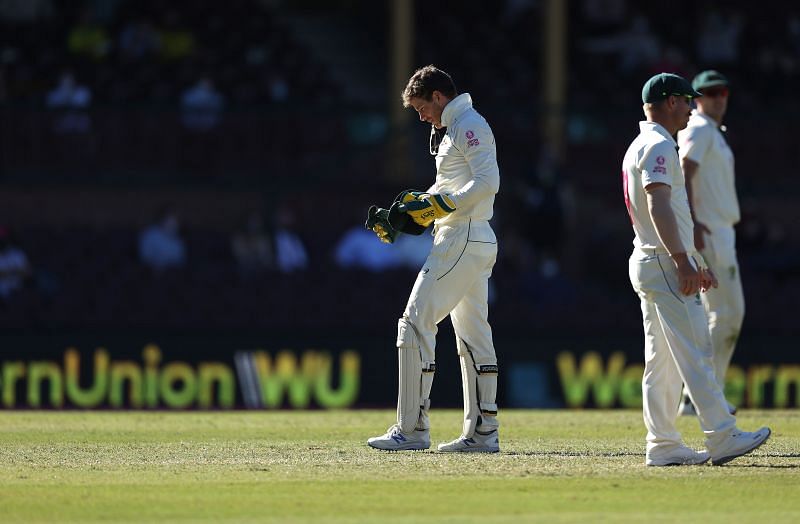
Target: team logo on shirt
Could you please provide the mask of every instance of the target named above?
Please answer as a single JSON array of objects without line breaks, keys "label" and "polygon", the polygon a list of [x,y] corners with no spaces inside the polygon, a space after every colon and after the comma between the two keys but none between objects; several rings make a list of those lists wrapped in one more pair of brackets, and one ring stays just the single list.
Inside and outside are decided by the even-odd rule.
[{"label": "team logo on shirt", "polygon": [[469,139],[470,139],[474,138],[474,133],[472,130],[468,130],[466,133],[466,138]]},{"label": "team logo on shirt", "polygon": [[654,166],[653,171],[655,173],[659,173],[666,174],[667,170],[665,166],[664,167],[665,162],[665,158],[660,155],[656,157],[656,163],[659,165]]},{"label": "team logo on shirt", "polygon": [[465,135],[467,139],[467,146],[470,147],[479,145],[479,139],[475,138],[475,134],[472,130],[468,130],[465,134]]}]

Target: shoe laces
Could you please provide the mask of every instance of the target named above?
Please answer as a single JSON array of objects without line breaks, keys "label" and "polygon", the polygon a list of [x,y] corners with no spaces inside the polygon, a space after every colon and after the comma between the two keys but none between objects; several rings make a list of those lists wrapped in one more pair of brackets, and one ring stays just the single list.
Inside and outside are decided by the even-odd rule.
[{"label": "shoe laces", "polygon": [[390,436],[396,433],[402,433],[401,429],[399,425],[400,424],[392,424],[387,430],[386,435]]}]

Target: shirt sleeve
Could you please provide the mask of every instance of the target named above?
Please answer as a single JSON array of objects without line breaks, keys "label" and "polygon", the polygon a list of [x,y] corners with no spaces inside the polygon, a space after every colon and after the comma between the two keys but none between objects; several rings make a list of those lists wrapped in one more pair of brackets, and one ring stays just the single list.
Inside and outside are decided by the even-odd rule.
[{"label": "shirt sleeve", "polygon": [[457,208],[469,206],[495,194],[499,189],[499,168],[497,162],[495,141],[492,131],[485,122],[477,123],[467,122],[465,126],[461,126],[453,138],[455,146],[463,153],[473,178],[451,196]]},{"label": "shirt sleeve", "polygon": [[678,133],[679,155],[681,159],[686,158],[699,164],[710,146],[713,134],[709,131],[714,131],[708,126],[691,126]]},{"label": "shirt sleeve", "polygon": [[671,158],[674,158],[675,153],[674,146],[665,141],[656,144],[646,150],[640,162],[642,187],[646,187],[651,184],[656,183],[663,183],[672,187],[674,173],[670,173],[670,167],[672,164]]}]

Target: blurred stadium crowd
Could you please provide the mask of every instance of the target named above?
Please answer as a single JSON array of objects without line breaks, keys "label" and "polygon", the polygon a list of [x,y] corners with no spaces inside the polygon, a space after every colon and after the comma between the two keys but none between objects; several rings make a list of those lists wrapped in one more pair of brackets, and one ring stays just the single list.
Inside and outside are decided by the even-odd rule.
[{"label": "blurred stadium crowd", "polygon": [[[427,187],[433,175],[425,126],[410,121],[408,129],[390,129],[386,114],[391,104],[399,104],[400,86],[387,86],[389,8],[381,1],[198,0],[190,3],[161,0],[0,0],[0,329],[110,328],[207,329],[367,329],[390,326],[400,313],[429,238],[411,239],[404,246],[385,247],[360,228],[370,203],[387,204],[401,188]],[[742,1],[645,3],[626,0],[570,0],[566,149],[563,157],[541,142],[541,77],[543,0],[476,1],[415,3],[414,64],[434,63],[451,73],[460,89],[469,92],[496,132],[502,180],[495,221],[501,246],[492,292],[494,326],[504,331],[577,329],[589,334],[639,330],[637,301],[627,282],[626,263],[632,236],[620,195],[619,163],[641,117],[640,88],[649,75],[668,70],[690,77],[708,66],[722,70],[733,82],[727,137],[737,157],[737,173],[744,218],[738,232],[748,307],[746,330],[791,329],[786,303],[800,291],[795,125],[800,107],[800,9],[780,2],[774,10]],[[396,180],[387,168],[389,138],[396,133],[408,134],[413,163],[407,179]]]}]

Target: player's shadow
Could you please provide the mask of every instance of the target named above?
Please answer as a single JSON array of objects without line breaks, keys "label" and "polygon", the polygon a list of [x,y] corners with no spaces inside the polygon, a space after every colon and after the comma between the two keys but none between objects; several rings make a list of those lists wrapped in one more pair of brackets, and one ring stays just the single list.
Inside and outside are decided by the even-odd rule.
[{"label": "player's shadow", "polygon": [[644,457],[645,454],[640,452],[626,452],[622,451],[604,452],[589,452],[567,451],[505,451],[500,453],[504,455],[521,456],[538,456],[561,457],[578,457],[591,458],[604,457],[609,458],[630,456],[639,457]]},{"label": "player's shadow", "polygon": [[721,467],[730,468],[749,468],[772,469],[800,469],[800,464],[781,464],[777,465],[763,464],[726,464]]}]

